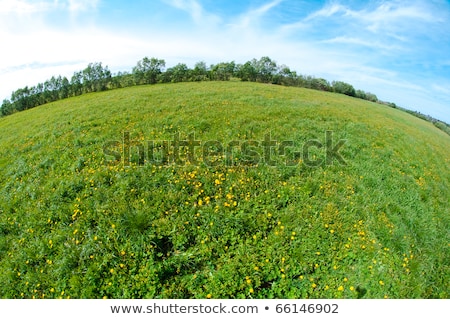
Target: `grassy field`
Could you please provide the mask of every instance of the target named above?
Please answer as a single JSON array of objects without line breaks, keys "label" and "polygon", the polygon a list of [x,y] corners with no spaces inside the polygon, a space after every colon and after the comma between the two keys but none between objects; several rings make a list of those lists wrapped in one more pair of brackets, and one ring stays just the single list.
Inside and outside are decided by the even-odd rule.
[{"label": "grassy field", "polygon": [[[395,109],[341,95],[304,89],[242,82],[211,82],[143,86],[85,95],[42,106],[0,119],[0,296],[4,298],[450,298],[450,138],[431,124]],[[190,155],[187,147],[180,147],[178,163],[171,161],[178,152],[168,147],[168,163],[161,164],[166,140],[171,146],[176,137],[185,142],[195,133],[195,141],[216,148],[198,147]],[[326,162],[327,131],[332,131],[332,146],[346,140],[338,150],[345,163],[336,159]],[[130,133],[130,166],[121,151],[125,131]],[[265,153],[263,142],[269,133],[275,146]],[[152,140],[156,148],[153,160],[150,155]],[[290,143],[283,153],[280,147],[286,140]],[[309,153],[301,152],[304,145],[310,145]],[[267,154],[271,154],[272,165],[265,161]],[[234,145],[232,155],[227,150],[229,144]],[[139,163],[143,149],[145,163]]]}]

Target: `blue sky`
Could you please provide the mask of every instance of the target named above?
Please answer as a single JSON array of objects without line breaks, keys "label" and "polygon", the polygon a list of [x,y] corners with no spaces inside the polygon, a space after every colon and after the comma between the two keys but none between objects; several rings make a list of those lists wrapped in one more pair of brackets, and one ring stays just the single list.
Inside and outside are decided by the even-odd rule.
[{"label": "blue sky", "polygon": [[180,62],[193,66],[198,60],[211,64],[224,61],[245,62],[253,58],[269,56],[279,64],[286,64],[298,73],[351,83],[357,88],[377,94],[380,99],[436,117],[450,123],[450,1],[435,0],[379,1],[334,0],[328,1],[274,0],[227,1],[223,0],[154,0],[150,1],[62,0],[0,0],[0,99],[9,98],[12,91],[26,85],[34,85],[56,75],[70,76],[91,62],[102,62],[114,72],[129,70],[144,56],[166,59],[168,68]]}]

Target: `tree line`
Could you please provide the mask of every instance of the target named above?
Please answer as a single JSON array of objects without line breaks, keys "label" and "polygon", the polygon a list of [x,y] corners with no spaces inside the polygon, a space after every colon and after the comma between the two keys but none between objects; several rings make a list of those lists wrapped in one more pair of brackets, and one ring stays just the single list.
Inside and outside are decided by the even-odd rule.
[{"label": "tree line", "polygon": [[[233,61],[220,63],[207,66],[205,62],[197,62],[193,68],[189,68],[185,63],[180,63],[172,67],[166,68],[166,63],[163,59],[143,57],[130,72],[119,72],[113,75],[107,67],[98,62],[89,64],[84,70],[74,73],[70,80],[65,77],[57,76],[35,86],[22,88],[13,92],[10,99],[4,99],[0,109],[0,116],[5,116],[51,102],[87,93],[147,84],[205,81],[229,81],[232,77],[245,81],[265,83],[306,88],[343,94],[353,97],[384,104],[393,107],[398,107],[393,103],[380,101],[375,94],[361,90],[357,90],[350,84],[340,81],[334,81],[330,82],[325,79],[298,74],[285,65],[279,65],[269,57],[263,57],[259,59],[253,59],[243,64],[238,64]],[[428,117],[426,118],[435,124],[448,126],[447,124],[435,119]]]}]

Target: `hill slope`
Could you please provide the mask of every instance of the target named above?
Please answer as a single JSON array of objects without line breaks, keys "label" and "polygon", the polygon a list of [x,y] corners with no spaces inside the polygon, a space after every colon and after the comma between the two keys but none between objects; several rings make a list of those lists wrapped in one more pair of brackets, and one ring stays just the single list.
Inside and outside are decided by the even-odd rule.
[{"label": "hill slope", "polygon": [[[0,296],[10,298],[206,298],[307,298],[449,298],[450,202],[450,138],[431,124],[395,109],[340,95],[303,89],[251,83],[211,82],[143,86],[86,95],[49,104],[0,119]],[[122,144],[124,140],[130,153],[130,163],[123,159]],[[157,146],[152,156],[150,145]]]}]

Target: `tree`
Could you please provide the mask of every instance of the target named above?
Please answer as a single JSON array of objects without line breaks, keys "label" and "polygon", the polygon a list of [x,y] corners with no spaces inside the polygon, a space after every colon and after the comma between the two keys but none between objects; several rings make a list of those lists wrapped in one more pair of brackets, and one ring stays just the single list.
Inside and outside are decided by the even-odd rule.
[{"label": "tree", "polygon": [[211,77],[213,80],[224,81],[228,81],[235,74],[236,66],[235,62],[233,61],[231,62],[223,62],[216,65],[212,65],[211,68]]},{"label": "tree", "polygon": [[356,96],[356,92],[353,86],[347,83],[340,81],[334,81],[333,80],[332,85],[334,92],[343,94],[354,97]]},{"label": "tree", "polygon": [[331,91],[333,90],[331,86],[328,81],[322,78],[313,78],[311,81],[311,88],[316,90],[327,91]]},{"label": "tree", "polygon": [[59,92],[59,98],[62,99],[66,98],[70,96],[70,84],[69,80],[65,77],[64,76],[61,80],[61,86]]},{"label": "tree", "polygon": [[2,116],[6,116],[12,114],[14,111],[13,105],[9,100],[5,99],[2,104],[0,109],[0,113]]},{"label": "tree", "polygon": [[112,79],[111,84],[113,88],[121,88],[133,86],[135,84],[134,75],[127,72],[121,72],[119,71],[116,75],[112,77]]},{"label": "tree", "polygon": [[257,80],[264,83],[271,83],[273,79],[273,77],[276,73],[277,69],[277,65],[275,61],[273,61],[268,57],[263,57],[258,61],[254,59],[253,59],[252,63],[256,71],[257,75]]},{"label": "tree", "polygon": [[73,96],[77,96],[82,94],[83,92],[83,86],[82,82],[83,80],[83,76],[81,71],[77,72],[75,72],[71,79],[71,84],[70,82],[71,88],[71,93]]},{"label": "tree", "polygon": [[133,69],[133,73],[135,80],[136,84],[153,84],[157,83],[158,76],[162,73],[163,68],[165,68],[165,61],[160,59],[144,57],[142,60],[138,61],[137,65]]},{"label": "tree", "polygon": [[196,63],[194,68],[192,72],[192,80],[195,81],[203,81],[208,80],[208,73],[209,73],[205,62],[201,61]]},{"label": "tree", "polygon": [[238,66],[237,70],[237,74],[239,78],[243,81],[248,81],[255,82],[257,78],[257,72],[253,63],[249,61],[250,62],[247,62],[243,65]]},{"label": "tree", "polygon": [[90,63],[82,72],[82,84],[84,92],[88,93],[89,92],[93,92],[102,91],[106,90],[108,86],[111,81],[111,73],[107,67],[103,68],[102,63]]},{"label": "tree", "polygon": [[372,93],[368,92],[366,92],[366,100],[373,102],[378,102],[378,99],[376,95]]},{"label": "tree", "polygon": [[182,82],[188,80],[190,71],[186,64],[180,63],[175,66],[169,69],[168,70],[168,71],[171,76],[171,82]]},{"label": "tree", "polygon": [[367,92],[360,90],[356,90],[356,92],[355,97],[366,100],[373,102],[378,102],[378,99],[376,95],[369,92]]},{"label": "tree", "polygon": [[29,97],[30,95],[30,89],[26,86],[25,88],[19,89],[13,92],[11,96],[11,103],[13,104],[13,108],[18,111],[22,111],[28,109],[32,107],[30,101]]},{"label": "tree", "polygon": [[282,65],[278,67],[278,71],[277,72],[273,77],[272,83],[276,84],[290,86],[296,86],[298,81],[297,80],[297,75],[295,71],[291,71],[289,67],[285,65]]},{"label": "tree", "polygon": [[366,94],[367,93],[361,90],[356,90],[355,97],[362,99],[367,99]]}]

